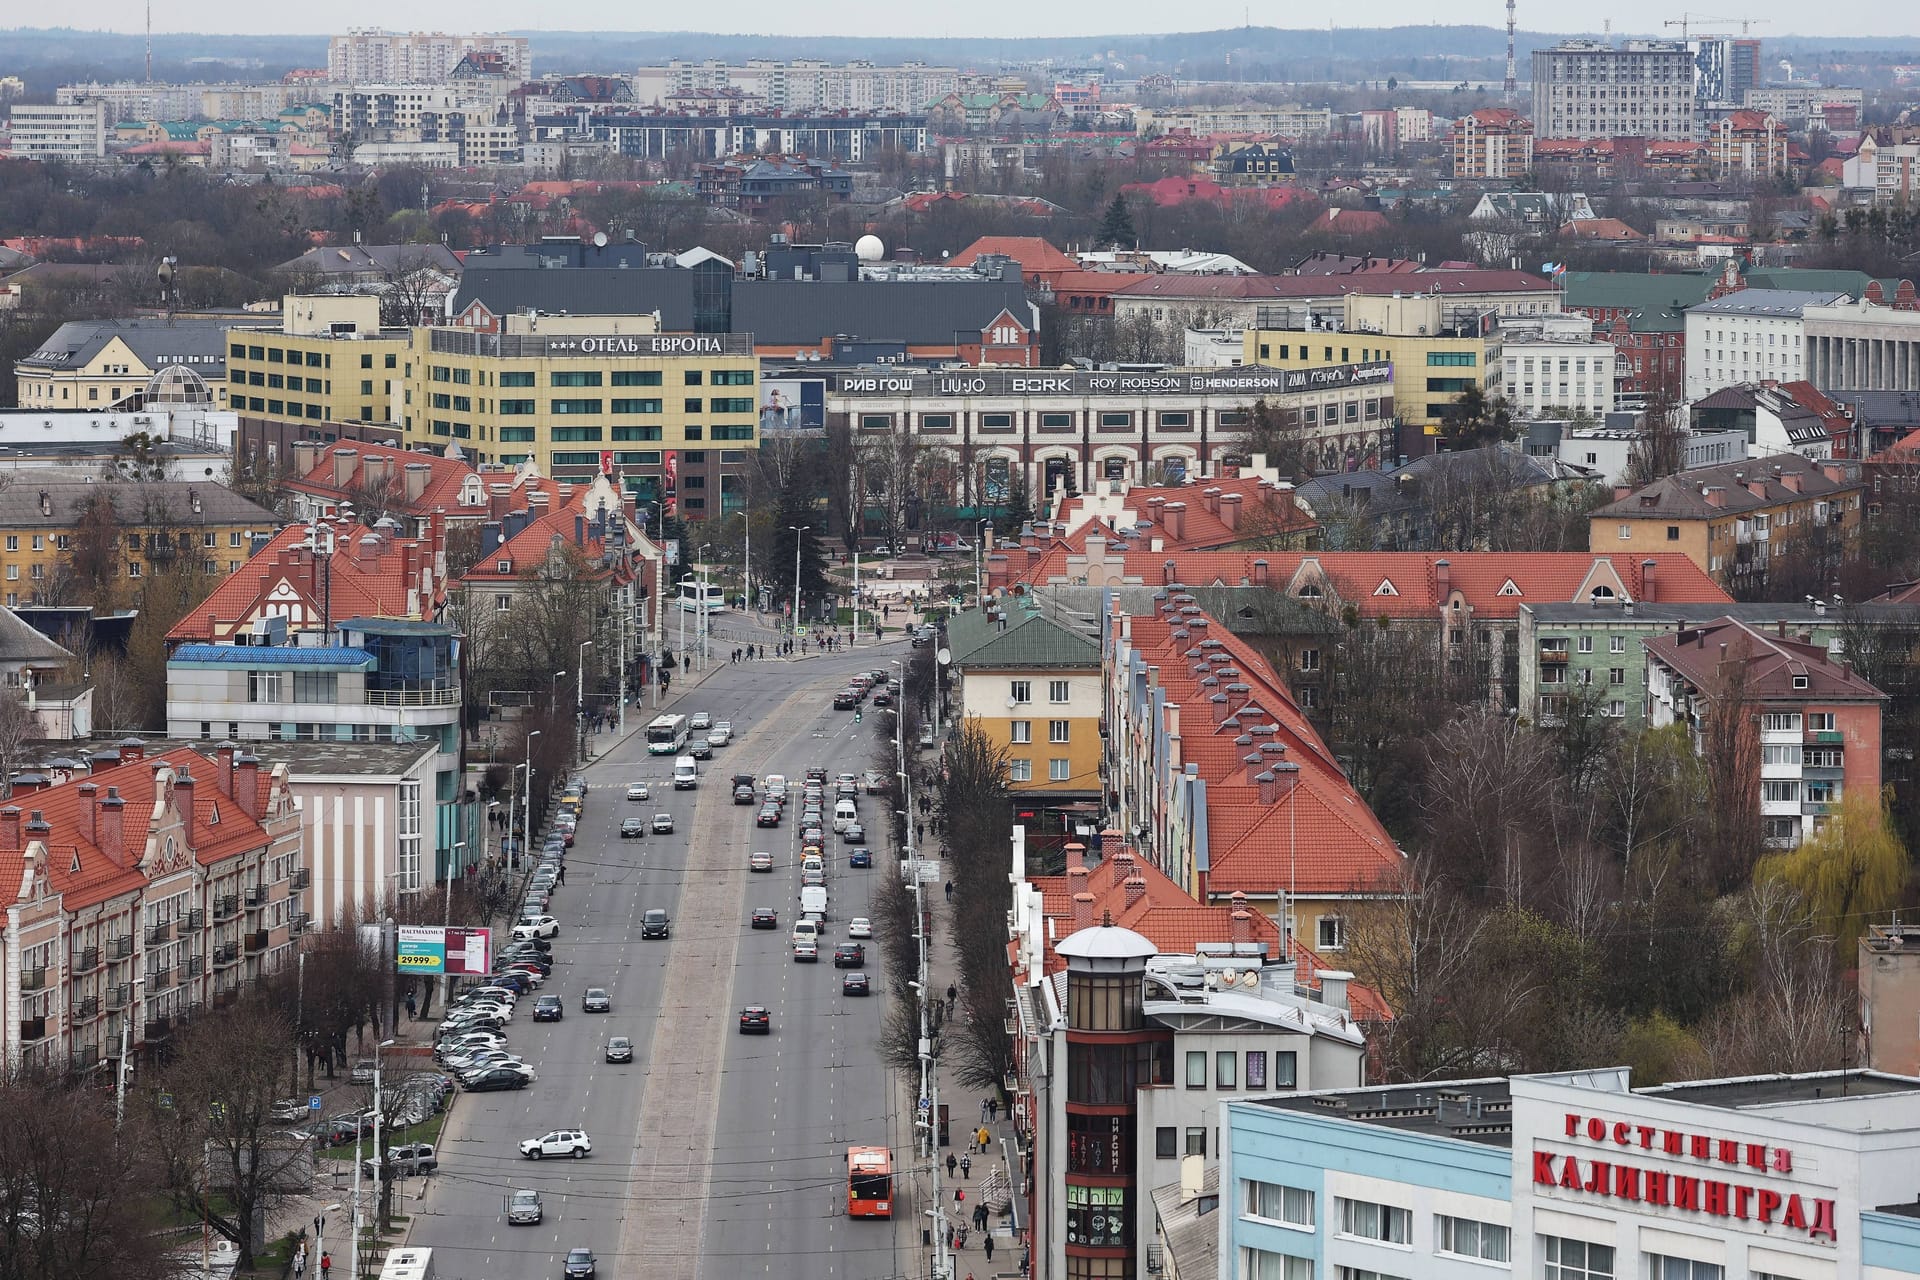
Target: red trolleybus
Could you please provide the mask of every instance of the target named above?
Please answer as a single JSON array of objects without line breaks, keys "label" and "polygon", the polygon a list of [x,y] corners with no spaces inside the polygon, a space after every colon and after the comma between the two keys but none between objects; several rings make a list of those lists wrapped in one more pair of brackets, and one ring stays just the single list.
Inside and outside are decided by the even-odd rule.
[{"label": "red trolleybus", "polygon": [[892,1166],[890,1149],[855,1145],[848,1148],[847,1206],[849,1216],[891,1218]]}]

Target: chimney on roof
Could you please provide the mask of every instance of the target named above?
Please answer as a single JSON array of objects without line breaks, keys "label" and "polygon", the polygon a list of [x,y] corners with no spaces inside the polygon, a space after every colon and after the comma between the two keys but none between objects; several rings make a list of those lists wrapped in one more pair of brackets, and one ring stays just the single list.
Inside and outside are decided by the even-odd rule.
[{"label": "chimney on roof", "polygon": [[259,760],[250,754],[238,757],[235,790],[235,802],[248,816],[257,820],[261,817],[261,799],[259,787]]},{"label": "chimney on roof", "polygon": [[319,463],[325,446],[322,441],[308,439],[293,442],[292,448],[295,474],[300,477],[304,477],[315,470]]},{"label": "chimney on roof", "polygon": [[1236,944],[1244,944],[1252,941],[1252,920],[1251,913],[1243,907],[1237,907],[1231,912],[1232,932],[1232,942]]},{"label": "chimney on roof", "polygon": [[389,456],[368,453],[362,465],[363,486],[368,492],[379,493],[390,479],[392,460]]},{"label": "chimney on roof", "polygon": [[1087,849],[1084,844],[1076,841],[1069,843],[1066,847],[1066,864],[1070,874],[1074,868],[1082,868],[1086,866],[1085,854]]},{"label": "chimney on roof", "polygon": [[417,502],[423,495],[431,475],[431,468],[427,463],[407,463],[405,470],[405,486],[406,498],[409,503]]},{"label": "chimney on roof", "polygon": [[1125,904],[1128,909],[1145,897],[1147,890],[1147,882],[1142,876],[1132,875],[1124,882]]},{"label": "chimney on roof", "polygon": [[144,740],[133,737],[123,738],[119,745],[123,763],[145,759]]},{"label": "chimney on roof", "polygon": [[187,765],[183,765],[175,777],[173,785],[174,804],[181,816],[185,827],[184,843],[191,850],[193,843],[194,802],[196,791],[196,782],[189,773]]},{"label": "chimney on roof", "polygon": [[88,843],[97,843],[98,815],[97,794],[99,789],[97,784],[89,781],[81,783],[76,789],[79,799],[81,833]]},{"label": "chimney on roof", "polygon": [[1443,605],[1447,603],[1451,594],[1450,575],[1450,561],[1444,558],[1434,561],[1434,570],[1438,602]]},{"label": "chimney on roof", "polygon": [[1110,860],[1118,854],[1124,847],[1121,834],[1117,829],[1105,828],[1099,834],[1102,860]]},{"label": "chimney on roof", "polygon": [[1240,516],[1243,495],[1236,493],[1228,493],[1220,496],[1218,503],[1220,516],[1228,531],[1237,530]]},{"label": "chimney on roof", "polygon": [[1764,478],[1746,481],[1746,487],[1753,496],[1763,499],[1768,498],[1767,487]]},{"label": "chimney on roof", "polygon": [[0,809],[0,851],[16,851],[21,848],[20,833],[22,810],[17,806],[9,805]]},{"label": "chimney on roof", "polygon": [[1094,895],[1084,891],[1073,894],[1072,900],[1074,927],[1076,931],[1092,927],[1093,921]]},{"label": "chimney on roof", "polygon": [[1719,508],[1725,506],[1725,490],[1719,486],[1703,485],[1700,494],[1708,507]]},{"label": "chimney on roof", "polygon": [[1642,575],[1641,598],[1648,603],[1653,603],[1658,601],[1657,561],[1650,558],[1641,562]]},{"label": "chimney on roof", "polygon": [[232,799],[233,795],[235,744],[229,740],[223,740],[216,748],[216,764],[215,779],[218,789],[225,798]]},{"label": "chimney on roof", "polygon": [[1115,854],[1111,861],[1111,885],[1119,885],[1135,874],[1135,859],[1133,853],[1122,851]]},{"label": "chimney on roof", "polygon": [[117,865],[125,866],[125,859],[123,826],[125,801],[119,794],[117,786],[109,786],[106,795],[99,801],[99,836],[95,842]]},{"label": "chimney on roof", "polygon": [[344,489],[348,487],[359,458],[358,450],[344,447],[334,451],[332,462],[332,483],[334,488]]},{"label": "chimney on roof", "polygon": [[584,547],[586,539],[586,519],[584,514],[576,513],[574,524],[574,538],[576,547]]},{"label": "chimney on roof", "polygon": [[50,838],[51,826],[44,816],[43,811],[33,810],[24,826],[24,840],[29,843],[37,840],[43,842]]},{"label": "chimney on roof", "polygon": [[1269,563],[1266,559],[1262,558],[1253,561],[1253,585],[1260,587],[1265,587],[1269,585]]},{"label": "chimney on roof", "polygon": [[[1184,526],[1186,507],[1185,502],[1167,502],[1163,509],[1168,537],[1175,542],[1184,541]],[[1170,576],[1167,581],[1172,581]]]},{"label": "chimney on roof", "polygon": [[1352,972],[1341,970],[1323,970],[1319,973],[1320,989],[1319,1001],[1324,1005],[1344,1010],[1350,1010],[1350,985],[1354,976]]},{"label": "chimney on roof", "polygon": [[[1252,785],[1257,782],[1258,775],[1263,767],[1262,756],[1257,751],[1245,753],[1241,756],[1247,784]],[[1248,744],[1252,743],[1249,737]]]},{"label": "chimney on roof", "polygon": [[1216,486],[1210,486],[1202,491],[1201,497],[1203,505],[1209,513],[1218,516],[1220,512],[1221,490]]},{"label": "chimney on roof", "polygon": [[502,519],[510,508],[512,489],[510,484],[502,482],[493,482],[488,488],[488,515],[495,521]]},{"label": "chimney on roof", "polygon": [[1259,801],[1262,806],[1270,806],[1278,801],[1276,776],[1271,770],[1263,769],[1254,777],[1258,789]]},{"label": "chimney on roof", "polygon": [[1803,493],[1802,476],[1796,472],[1783,472],[1777,476],[1781,484],[1789,491],[1796,494]]}]

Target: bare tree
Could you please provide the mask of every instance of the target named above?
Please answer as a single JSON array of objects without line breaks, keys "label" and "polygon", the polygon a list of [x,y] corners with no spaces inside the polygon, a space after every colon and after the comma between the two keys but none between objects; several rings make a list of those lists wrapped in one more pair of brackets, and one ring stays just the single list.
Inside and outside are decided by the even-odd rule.
[{"label": "bare tree", "polygon": [[12,776],[27,758],[29,744],[39,735],[37,722],[19,697],[9,693],[0,693],[0,796],[11,798]]},{"label": "bare tree", "polygon": [[1749,988],[1719,1009],[1708,1021],[1701,1039],[1705,1074],[1715,1077],[1801,1072],[1837,1068],[1847,1063],[1855,1031],[1851,995],[1836,966],[1831,940],[1817,936],[1804,899],[1783,881],[1771,880],[1755,884],[1738,903],[1748,938]]},{"label": "bare tree", "polygon": [[1701,737],[1705,779],[1706,816],[1703,867],[1711,886],[1720,893],[1735,892],[1749,881],[1754,863],[1761,850],[1760,773],[1761,753],[1756,713],[1748,699],[1750,645],[1744,636],[1735,635],[1721,660],[1707,694],[1708,704]]},{"label": "bare tree", "polygon": [[1559,779],[1549,742],[1500,713],[1479,706],[1464,712],[1425,740],[1426,774],[1420,800],[1430,848],[1453,884],[1471,895],[1495,890],[1510,903],[1527,899],[1529,866],[1540,851],[1539,842],[1550,830],[1549,807]]}]

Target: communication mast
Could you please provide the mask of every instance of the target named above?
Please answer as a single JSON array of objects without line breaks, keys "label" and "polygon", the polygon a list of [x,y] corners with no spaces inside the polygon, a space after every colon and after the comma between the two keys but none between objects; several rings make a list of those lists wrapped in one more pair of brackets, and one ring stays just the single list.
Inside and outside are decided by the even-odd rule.
[{"label": "communication mast", "polygon": [[1511,105],[1515,98],[1517,90],[1516,61],[1516,0],[1506,0],[1507,20],[1507,38],[1504,89],[1504,97],[1506,104]]}]

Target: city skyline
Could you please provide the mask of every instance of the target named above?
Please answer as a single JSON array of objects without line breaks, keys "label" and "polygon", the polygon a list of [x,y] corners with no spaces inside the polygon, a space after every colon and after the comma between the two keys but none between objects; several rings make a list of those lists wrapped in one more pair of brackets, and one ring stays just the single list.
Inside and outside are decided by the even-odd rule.
[{"label": "city skyline", "polygon": [[[1132,0],[1111,4],[1075,3],[1048,7],[1042,14],[1008,0],[995,0],[958,11],[943,7],[908,15],[877,0],[859,0],[836,7],[831,34],[900,39],[980,38],[984,32],[1003,31],[1016,38],[1109,36],[1116,39],[1229,29],[1247,24],[1251,10],[1235,3],[1173,8]],[[423,5],[346,4],[306,20],[228,0],[177,0],[152,6],[155,34],[327,35],[365,26],[397,30],[491,31],[536,36],[544,32],[624,32],[675,35],[674,28],[630,26],[629,12],[608,0],[591,0],[569,7],[565,26],[527,25],[543,12],[500,0],[481,0],[456,14]],[[1891,38],[1920,34],[1920,24],[1894,31],[1895,15],[1865,0],[1845,0],[1822,10],[1812,31],[1804,8],[1780,3],[1745,6],[1739,21],[1699,24],[1721,34],[1748,21],[1762,38],[1864,37]],[[747,0],[730,11],[736,20],[731,31],[685,30],[686,35],[818,37],[822,27],[790,7],[765,0]],[[1664,27],[1673,11],[1650,0],[1639,0],[1598,11],[1616,34],[1678,35]],[[1592,30],[1597,11],[1522,4],[1522,31],[1562,35]],[[107,0],[89,7],[90,30],[137,34],[145,29],[146,7],[142,0]],[[1391,0],[1369,11],[1371,22],[1343,24],[1354,29],[1429,25],[1434,10],[1407,0]],[[1504,8],[1492,2],[1463,8],[1450,15],[1458,22],[1496,27],[1504,21]]]}]

